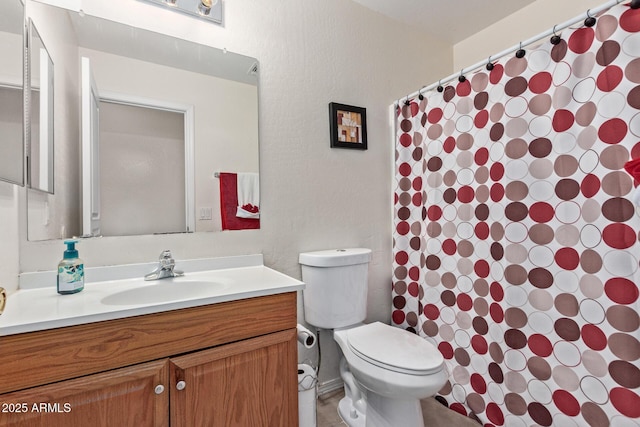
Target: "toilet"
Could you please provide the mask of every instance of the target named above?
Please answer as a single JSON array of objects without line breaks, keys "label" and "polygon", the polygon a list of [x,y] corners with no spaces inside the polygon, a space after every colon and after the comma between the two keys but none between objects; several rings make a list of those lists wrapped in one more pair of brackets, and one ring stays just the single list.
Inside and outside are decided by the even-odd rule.
[{"label": "toilet", "polygon": [[300,253],[299,259],[302,269],[302,278],[306,285],[303,294],[305,317],[306,322],[318,328],[333,330],[333,337],[341,350],[340,373],[344,382],[345,396],[339,403],[338,411],[346,424],[352,427],[368,426],[377,427],[424,427],[420,399],[432,396],[444,386],[448,377],[442,355],[431,343],[408,331],[379,322],[363,324],[366,314],[368,266],[371,259],[371,249],[351,248]]}]

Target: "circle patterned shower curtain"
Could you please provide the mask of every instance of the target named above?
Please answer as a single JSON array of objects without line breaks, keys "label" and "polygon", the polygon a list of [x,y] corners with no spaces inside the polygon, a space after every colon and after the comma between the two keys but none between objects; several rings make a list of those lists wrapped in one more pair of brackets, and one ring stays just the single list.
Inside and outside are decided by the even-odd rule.
[{"label": "circle patterned shower curtain", "polygon": [[638,360],[640,356],[638,303],[640,214],[631,199],[637,182],[622,168],[626,161],[640,157],[640,11],[621,4],[598,16],[596,26],[567,29],[558,45],[547,42],[528,50],[523,58],[510,57],[496,62],[492,71],[479,71],[439,92],[434,91],[397,108],[394,256],[392,322],[433,342],[445,357],[451,378],[437,398],[457,411],[479,419],[485,426],[639,426],[640,409]]}]

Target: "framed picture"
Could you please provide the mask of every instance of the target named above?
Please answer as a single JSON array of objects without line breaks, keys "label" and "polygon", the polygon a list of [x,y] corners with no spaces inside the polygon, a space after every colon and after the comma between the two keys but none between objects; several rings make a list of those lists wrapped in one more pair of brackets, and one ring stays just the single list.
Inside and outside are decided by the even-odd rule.
[{"label": "framed picture", "polygon": [[335,147],[367,150],[367,145],[366,114],[366,109],[364,108],[336,103],[329,103],[331,139],[331,147]]}]

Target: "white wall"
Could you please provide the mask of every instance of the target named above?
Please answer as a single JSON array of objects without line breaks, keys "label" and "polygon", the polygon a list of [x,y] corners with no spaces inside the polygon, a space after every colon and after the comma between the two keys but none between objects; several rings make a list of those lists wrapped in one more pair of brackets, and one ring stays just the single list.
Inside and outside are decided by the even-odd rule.
[{"label": "white wall", "polygon": [[453,46],[453,72],[463,69],[486,59],[490,56],[498,53],[551,28],[555,25],[560,24],[582,14],[586,17],[586,11],[604,4],[606,0],[536,0],[526,7],[488,27]]}]

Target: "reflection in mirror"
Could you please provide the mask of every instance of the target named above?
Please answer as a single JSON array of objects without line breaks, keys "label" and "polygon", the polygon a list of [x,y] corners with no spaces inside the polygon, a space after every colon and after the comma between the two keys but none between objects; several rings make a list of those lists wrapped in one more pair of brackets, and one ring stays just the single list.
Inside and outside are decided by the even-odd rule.
[{"label": "reflection in mirror", "polygon": [[[110,236],[210,231],[221,231],[220,181],[216,178],[216,172],[258,173],[258,80],[256,59],[102,19],[65,11],[77,44],[76,70],[80,70],[85,58],[94,81],[95,107],[78,106],[80,116],[75,131],[82,136],[70,153],[75,152],[84,169],[77,171],[77,181],[70,180],[63,186],[56,180],[56,197],[62,192],[82,193],[78,205],[86,208],[64,213],[50,204],[34,213],[30,207],[42,205],[32,194],[29,198],[28,239],[35,240],[68,237],[72,235]],[[52,233],[40,233],[42,223],[52,224],[58,217],[62,219],[75,218],[76,222],[64,227],[51,226]],[[59,145],[67,142],[56,137],[56,179],[60,169]],[[87,88],[80,84],[82,78],[78,74],[78,101]],[[57,74],[61,65],[54,55]],[[71,64],[62,64],[63,69],[71,69]],[[56,118],[57,134],[60,122]],[[97,120],[90,120],[92,112]]]},{"label": "reflection in mirror", "polygon": [[[185,203],[178,202],[186,200],[186,188],[185,173],[192,174],[192,158],[185,162],[185,118],[183,112],[145,106],[103,101],[100,105],[100,180],[103,191],[100,197],[104,206],[101,213],[101,234],[107,236],[180,232],[193,230],[193,223],[187,225]],[[164,215],[155,215],[160,211]],[[126,192],[120,191],[126,187]],[[129,217],[128,221],[121,220]]]},{"label": "reflection in mirror", "polygon": [[29,20],[29,41],[28,45],[29,65],[29,79],[30,97],[29,108],[30,142],[27,154],[27,172],[28,184],[30,188],[49,193],[54,193],[54,106],[53,102],[54,78],[53,62],[49,53],[46,48],[44,43],[33,22]]},{"label": "reflection in mirror", "polygon": [[2,0],[0,4],[0,57],[2,57],[0,72],[0,179],[6,181],[22,185],[24,184],[24,172],[23,103],[23,53],[24,15],[23,6],[20,0]]}]

